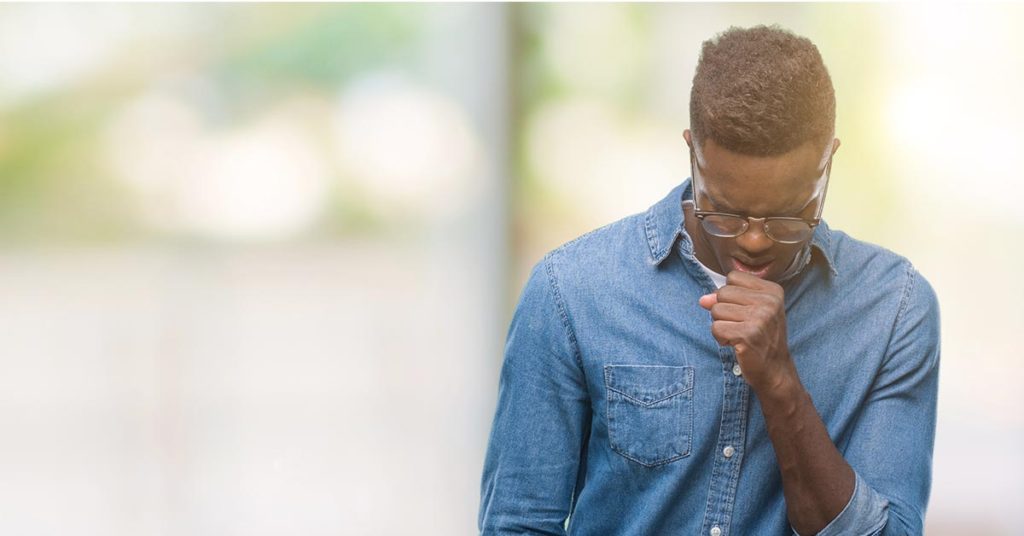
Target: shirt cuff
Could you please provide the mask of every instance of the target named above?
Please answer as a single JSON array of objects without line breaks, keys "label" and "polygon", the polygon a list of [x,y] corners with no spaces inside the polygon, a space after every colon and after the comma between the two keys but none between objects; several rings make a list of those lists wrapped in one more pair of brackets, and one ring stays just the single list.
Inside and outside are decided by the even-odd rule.
[{"label": "shirt cuff", "polygon": [[[856,535],[861,536],[874,536],[880,534],[887,521],[887,510],[889,502],[876,492],[861,479],[860,475],[855,472],[855,488],[851,497],[844,509],[827,525],[816,536]],[[796,530],[791,528],[794,536],[801,536]]]}]

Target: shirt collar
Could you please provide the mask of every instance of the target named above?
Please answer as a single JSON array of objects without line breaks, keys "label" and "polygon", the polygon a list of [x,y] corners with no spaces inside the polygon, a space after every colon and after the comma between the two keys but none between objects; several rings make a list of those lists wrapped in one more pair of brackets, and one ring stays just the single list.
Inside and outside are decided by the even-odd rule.
[{"label": "shirt collar", "polygon": [[[687,248],[692,252],[692,246],[683,221],[682,200],[692,199],[692,189],[691,180],[689,178],[671,190],[667,196],[648,209],[645,218],[645,232],[650,252],[649,263],[657,267],[669,256],[676,241],[682,236],[685,240]],[[831,231],[823,219],[815,229],[811,242],[812,251],[818,251],[833,275],[838,275],[831,252]]]}]

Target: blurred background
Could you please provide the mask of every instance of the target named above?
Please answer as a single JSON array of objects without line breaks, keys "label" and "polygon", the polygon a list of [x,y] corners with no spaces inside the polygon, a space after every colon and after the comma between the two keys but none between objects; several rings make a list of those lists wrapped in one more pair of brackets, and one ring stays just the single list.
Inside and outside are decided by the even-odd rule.
[{"label": "blurred background", "polygon": [[481,471],[508,321],[529,269],[545,252],[595,227],[646,209],[690,174],[682,131],[688,127],[689,89],[701,43],[731,25],[780,24],[816,42],[832,74],[838,101],[837,135],[841,138],[824,215],[832,227],[907,255],[935,287],[942,307],[943,354],[933,488],[927,534],[1024,534],[1024,359],[1012,336],[1024,326],[1022,277],[1024,121],[1024,9],[1013,5],[667,4],[40,5],[6,4],[0,15],[0,533],[24,535],[466,535],[475,533]]}]

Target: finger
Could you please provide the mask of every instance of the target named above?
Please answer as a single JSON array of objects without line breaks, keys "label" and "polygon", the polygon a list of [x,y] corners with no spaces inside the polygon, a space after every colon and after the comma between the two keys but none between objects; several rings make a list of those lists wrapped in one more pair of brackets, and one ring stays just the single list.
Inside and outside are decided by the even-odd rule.
[{"label": "finger", "polygon": [[740,286],[748,288],[759,288],[761,282],[764,282],[761,278],[739,270],[731,270],[726,276],[726,280],[727,284]]},{"label": "finger", "polygon": [[728,303],[718,302],[710,308],[711,315],[714,320],[722,320],[742,322],[749,319],[750,313],[747,306]]},{"label": "finger", "polygon": [[750,305],[759,303],[759,296],[762,292],[739,286],[727,284],[718,290],[717,303],[731,303],[741,305]]},{"label": "finger", "polygon": [[727,284],[757,290],[774,290],[776,287],[781,291],[781,286],[776,283],[742,271],[736,270],[731,270],[726,277]]},{"label": "finger", "polygon": [[713,305],[718,302],[718,298],[716,293],[712,293],[701,296],[699,300],[699,304],[704,308],[710,310]]},{"label": "finger", "polygon": [[741,329],[742,323],[733,321],[721,320],[717,320],[712,323],[711,331],[713,336],[721,346],[731,346],[738,342],[742,342]]}]

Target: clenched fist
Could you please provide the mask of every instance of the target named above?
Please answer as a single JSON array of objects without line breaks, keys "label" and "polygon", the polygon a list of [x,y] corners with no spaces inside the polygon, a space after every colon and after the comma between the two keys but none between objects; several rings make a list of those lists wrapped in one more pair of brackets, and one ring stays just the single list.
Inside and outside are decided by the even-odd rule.
[{"label": "clenched fist", "polygon": [[795,369],[788,350],[783,288],[778,284],[735,269],[727,275],[727,283],[716,292],[702,296],[699,301],[700,305],[711,312],[712,320],[712,334],[720,345],[733,347],[745,379],[757,393],[766,388],[771,389],[795,375]]}]

